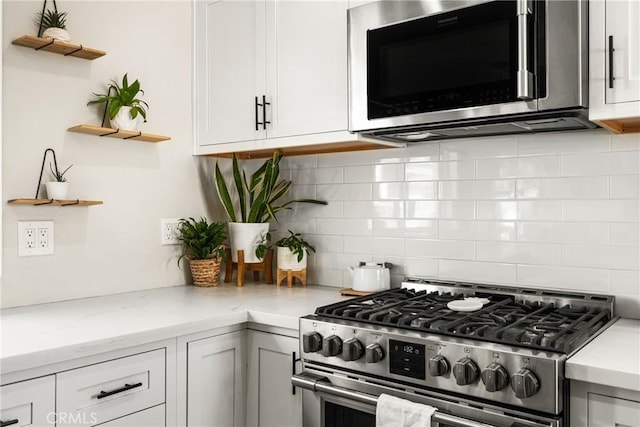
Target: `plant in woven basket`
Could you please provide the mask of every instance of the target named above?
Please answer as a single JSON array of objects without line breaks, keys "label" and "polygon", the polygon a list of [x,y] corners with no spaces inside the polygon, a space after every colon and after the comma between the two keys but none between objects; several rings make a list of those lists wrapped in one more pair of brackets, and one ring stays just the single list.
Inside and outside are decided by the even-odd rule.
[{"label": "plant in woven basket", "polygon": [[198,222],[193,218],[180,220],[178,231],[178,238],[182,243],[182,253],[178,260],[178,264],[184,258],[189,259],[189,264],[195,285],[200,286],[217,286],[220,268],[221,259],[224,254],[224,242],[226,239],[226,224],[222,222],[215,222],[209,223],[206,218],[202,217]]}]

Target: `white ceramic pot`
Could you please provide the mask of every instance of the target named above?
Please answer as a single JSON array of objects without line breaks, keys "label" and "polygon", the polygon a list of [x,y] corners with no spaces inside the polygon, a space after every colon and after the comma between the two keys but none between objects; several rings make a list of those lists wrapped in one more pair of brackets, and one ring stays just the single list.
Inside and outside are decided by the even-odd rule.
[{"label": "white ceramic pot", "polygon": [[277,247],[277,267],[282,270],[300,271],[307,268],[307,256],[306,252],[303,252],[303,257],[301,261],[298,261],[298,256],[292,252],[289,248],[285,247]]},{"label": "white ceramic pot", "polygon": [[69,186],[68,182],[47,182],[46,187],[47,197],[50,199],[63,200],[67,199]]},{"label": "white ceramic pot", "polygon": [[371,292],[376,292],[389,289],[390,287],[390,272],[389,267],[392,265],[388,263],[381,264],[371,263],[361,263],[361,265],[357,267],[348,267],[352,277],[352,287],[354,291]]},{"label": "white ceramic pot", "polygon": [[43,31],[42,36],[44,38],[52,38],[59,41],[66,42],[70,42],[70,36],[67,30],[60,28],[54,27],[50,27]]},{"label": "white ceramic pot", "polygon": [[255,256],[256,247],[263,239],[269,230],[269,223],[246,223],[228,222],[229,232],[229,237],[233,263],[238,261],[237,253],[239,249],[244,251],[244,261],[247,263],[257,263],[263,261]]},{"label": "white ceramic pot", "polygon": [[134,131],[139,131],[139,123],[140,115],[137,115],[135,119],[131,117],[130,111],[132,107],[122,106],[118,111],[115,117],[110,120],[111,127],[114,129]]}]

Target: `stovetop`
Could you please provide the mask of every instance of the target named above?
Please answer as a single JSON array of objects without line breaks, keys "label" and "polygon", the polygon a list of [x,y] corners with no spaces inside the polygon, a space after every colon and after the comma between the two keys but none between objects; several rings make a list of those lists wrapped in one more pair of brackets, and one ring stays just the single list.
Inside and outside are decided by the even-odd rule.
[{"label": "stovetop", "polygon": [[[500,287],[465,283],[432,281],[423,279],[406,279],[401,289],[395,289],[320,307],[315,312],[318,316],[430,333],[525,347],[568,354],[579,347],[612,318],[613,297],[609,296],[554,292],[550,291]],[[447,303],[468,297],[486,298],[481,309],[470,312],[453,311],[447,307]]]}]

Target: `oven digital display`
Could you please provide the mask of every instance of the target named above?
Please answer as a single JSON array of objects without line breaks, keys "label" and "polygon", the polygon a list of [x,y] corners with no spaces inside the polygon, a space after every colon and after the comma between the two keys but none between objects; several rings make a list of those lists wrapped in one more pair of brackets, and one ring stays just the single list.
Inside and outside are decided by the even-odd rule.
[{"label": "oven digital display", "polygon": [[408,342],[389,340],[389,347],[390,373],[418,379],[426,379],[426,366],[425,345]]}]

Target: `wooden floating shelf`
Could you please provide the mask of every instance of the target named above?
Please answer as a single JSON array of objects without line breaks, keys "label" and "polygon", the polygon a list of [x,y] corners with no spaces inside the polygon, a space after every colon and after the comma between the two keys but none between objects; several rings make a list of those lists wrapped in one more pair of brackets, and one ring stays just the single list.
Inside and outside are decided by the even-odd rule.
[{"label": "wooden floating shelf", "polygon": [[29,199],[23,198],[21,199],[12,199],[7,202],[10,204],[24,205],[43,206],[87,206],[100,205],[104,203],[101,201],[82,200],[72,199],[67,200],[47,199]]},{"label": "wooden floating shelf", "polygon": [[99,136],[106,136],[114,138],[127,139],[155,143],[172,139],[166,136],[130,131],[87,125],[77,125],[68,129],[68,131],[73,132],[88,134]]},{"label": "wooden floating shelf", "polygon": [[92,60],[103,56],[107,53],[101,50],[85,47],[83,46],[55,40],[50,38],[44,38],[28,35],[24,35],[12,41],[12,44],[16,45],[59,54],[66,56],[71,56],[83,59]]}]

